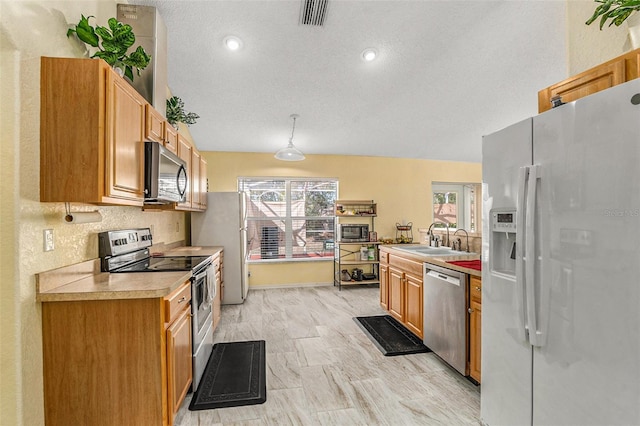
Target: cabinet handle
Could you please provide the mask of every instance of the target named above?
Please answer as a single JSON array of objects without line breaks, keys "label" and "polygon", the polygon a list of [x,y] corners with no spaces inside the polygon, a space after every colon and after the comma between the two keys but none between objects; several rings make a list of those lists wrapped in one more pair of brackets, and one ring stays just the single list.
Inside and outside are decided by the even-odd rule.
[{"label": "cabinet handle", "polygon": [[479,292],[481,291],[481,287],[477,287],[476,285],[475,290]]},{"label": "cabinet handle", "polygon": [[186,300],[186,296],[183,296],[182,298],[178,300],[178,303],[181,303],[185,301]]},{"label": "cabinet handle", "polygon": [[474,312],[475,311],[471,308],[468,308],[468,313],[470,313],[470,314]]}]

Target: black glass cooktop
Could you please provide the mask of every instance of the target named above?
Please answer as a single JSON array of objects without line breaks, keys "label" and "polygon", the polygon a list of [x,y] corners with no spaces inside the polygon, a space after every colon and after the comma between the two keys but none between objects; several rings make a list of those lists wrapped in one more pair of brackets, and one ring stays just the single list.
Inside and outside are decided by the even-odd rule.
[{"label": "black glass cooktop", "polygon": [[156,272],[179,271],[187,271],[196,269],[202,264],[206,262],[210,258],[205,256],[175,256],[173,257],[150,257],[143,260],[111,271],[112,272]]}]

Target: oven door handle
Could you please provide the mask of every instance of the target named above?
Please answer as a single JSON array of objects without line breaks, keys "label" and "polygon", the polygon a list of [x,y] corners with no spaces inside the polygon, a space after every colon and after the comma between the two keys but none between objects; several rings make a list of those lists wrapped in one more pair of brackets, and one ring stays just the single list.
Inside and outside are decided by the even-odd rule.
[{"label": "oven door handle", "polygon": [[204,278],[205,281],[204,286],[203,302],[204,302],[206,307],[211,305],[215,296],[215,286],[212,290],[211,285],[213,278],[213,264],[209,264],[208,266],[204,268],[201,272],[191,277],[192,285],[199,280]]}]

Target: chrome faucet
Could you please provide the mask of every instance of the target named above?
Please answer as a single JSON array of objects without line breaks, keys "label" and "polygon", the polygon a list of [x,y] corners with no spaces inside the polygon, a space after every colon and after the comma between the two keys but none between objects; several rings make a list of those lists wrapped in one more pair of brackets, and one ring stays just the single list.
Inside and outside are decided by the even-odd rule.
[{"label": "chrome faucet", "polygon": [[458,232],[462,231],[465,233],[466,237],[466,251],[469,252],[470,252],[469,242],[469,238],[468,233],[465,229],[460,228],[454,232],[454,237]]},{"label": "chrome faucet", "polygon": [[427,233],[430,236],[430,240],[433,235],[432,230],[433,226],[437,223],[441,223],[445,225],[446,229],[446,236],[447,234],[446,244],[443,240],[443,245],[447,246],[447,248],[450,244],[449,230],[449,226],[447,223],[443,222],[433,222],[429,227]]}]

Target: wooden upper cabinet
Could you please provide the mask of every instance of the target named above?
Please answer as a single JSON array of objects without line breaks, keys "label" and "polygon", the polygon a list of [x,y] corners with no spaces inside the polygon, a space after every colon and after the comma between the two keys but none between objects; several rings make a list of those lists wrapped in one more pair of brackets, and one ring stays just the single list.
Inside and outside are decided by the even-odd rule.
[{"label": "wooden upper cabinet", "polygon": [[167,122],[165,122],[164,127],[165,133],[164,140],[164,144],[165,148],[177,155],[178,139],[178,133],[176,129]]},{"label": "wooden upper cabinet", "polygon": [[191,153],[192,157],[191,166],[192,197],[191,204],[192,209],[200,209],[201,205],[201,191],[200,186],[201,182],[200,175],[200,155],[198,151],[192,148]]},{"label": "wooden upper cabinet", "polygon": [[107,156],[106,191],[112,197],[137,199],[144,197],[144,141],[145,101],[126,81],[114,73],[109,73],[111,94],[109,97],[108,120]]},{"label": "wooden upper cabinet", "polygon": [[640,77],[640,48],[623,55],[555,84],[538,92],[539,113],[551,109],[551,99],[555,96],[561,96],[562,102],[567,103],[636,78]]},{"label": "wooden upper cabinet", "polygon": [[127,82],[116,74],[104,61],[96,59],[56,58],[42,57],[41,63],[40,170],[40,201],[45,202],[79,202],[95,204],[128,205],[142,206],[143,201],[145,101]]},{"label": "wooden upper cabinet", "polygon": [[206,210],[207,206],[208,178],[207,175],[207,162],[201,154],[200,159],[200,207],[204,210]]},{"label": "wooden upper cabinet", "polygon": [[164,143],[165,137],[165,121],[163,116],[158,112],[149,104],[147,104],[146,107],[145,134],[145,139],[149,141]]}]

